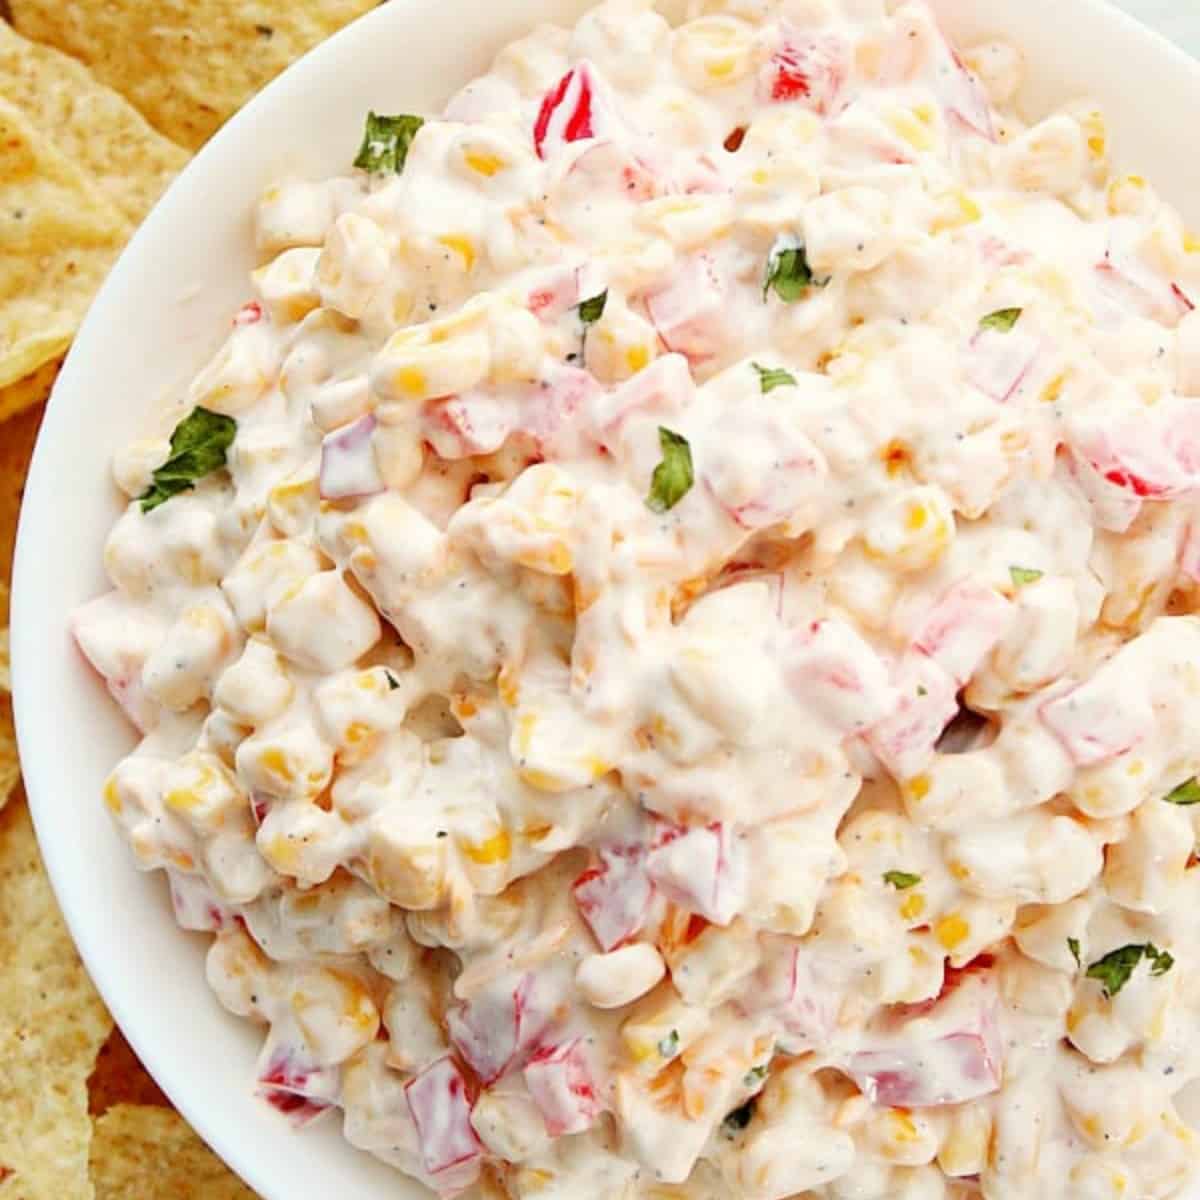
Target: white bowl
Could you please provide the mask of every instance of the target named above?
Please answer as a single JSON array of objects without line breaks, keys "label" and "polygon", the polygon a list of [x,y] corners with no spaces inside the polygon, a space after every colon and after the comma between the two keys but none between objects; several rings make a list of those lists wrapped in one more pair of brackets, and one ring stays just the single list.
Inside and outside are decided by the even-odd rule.
[{"label": "white bowl", "polygon": [[[133,741],[130,730],[67,637],[71,610],[104,588],[100,549],[119,508],[107,468],[113,451],[139,432],[163,397],[187,381],[219,341],[229,313],[246,297],[252,260],[249,215],[261,187],[285,171],[320,178],[346,169],[357,146],[366,109],[435,111],[459,85],[485,69],[497,48],[544,19],[572,23],[589,0],[392,0],[315,50],[257,97],[197,157],[146,221],[95,301],[55,389],[36,451],[21,522],[13,605],[12,655],[17,685],[16,713],[26,784],[47,865],[65,915],[89,970],[120,1026],[165,1092],[219,1154],[267,1200],[425,1196],[424,1190],[344,1143],[337,1119],[299,1134],[252,1094],[252,1070],[261,1033],[221,1011],[203,979],[204,937],[182,933],[174,926],[161,876],[138,874],[99,800],[104,777]],[[953,34],[963,37],[1002,34],[1025,49],[1032,81],[1024,104],[1032,113],[1086,91],[1106,104],[1120,162],[1145,174],[1195,222],[1200,221],[1200,157],[1187,152],[1188,115],[1200,110],[1200,64],[1098,0],[935,0]]]}]

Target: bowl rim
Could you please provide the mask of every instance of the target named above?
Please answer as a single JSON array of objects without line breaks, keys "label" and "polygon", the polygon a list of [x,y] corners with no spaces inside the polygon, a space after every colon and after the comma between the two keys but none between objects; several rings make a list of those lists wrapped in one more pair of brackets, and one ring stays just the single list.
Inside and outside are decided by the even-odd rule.
[{"label": "bowl rim", "polygon": [[[34,689],[21,684],[37,675],[40,647],[30,563],[45,551],[37,542],[38,529],[56,520],[51,470],[55,438],[86,399],[83,365],[105,352],[99,333],[103,314],[142,267],[143,248],[177,220],[195,181],[230,153],[235,142],[297,84],[332,77],[338,65],[353,67],[354,48],[375,38],[436,7],[436,0],[391,0],[352,21],[298,59],[246,103],[187,164],[137,230],[100,288],[75,338],[50,397],[30,465],[20,516],[13,567],[10,625],[14,717],[26,794],[44,864],[69,932],[91,978],[114,1019],[152,1077],[191,1126],[235,1173],[266,1200],[284,1200],[270,1176],[270,1165],[218,1110],[202,1108],[186,1080],[163,1063],[162,1047],[145,1036],[136,1019],[137,986],[119,977],[106,958],[104,942],[89,933],[79,892],[70,885],[54,805],[54,748],[60,732],[54,726],[54,711],[37,711]],[[1200,62],[1172,41],[1107,0],[1058,0],[1081,18],[1109,25],[1147,54],[1191,76],[1200,95]],[[935,6],[953,4],[955,0],[933,0]]]}]

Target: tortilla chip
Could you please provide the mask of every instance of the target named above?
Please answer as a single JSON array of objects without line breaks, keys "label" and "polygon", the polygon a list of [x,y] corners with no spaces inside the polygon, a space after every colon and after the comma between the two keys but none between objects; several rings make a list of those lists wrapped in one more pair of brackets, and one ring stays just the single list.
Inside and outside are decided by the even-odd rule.
[{"label": "tortilla chip", "polygon": [[0,96],[0,388],[23,378],[64,351],[98,286],[130,234],[132,223],[98,193],[95,184],[42,134],[14,104]]},{"label": "tortilla chip", "polygon": [[[26,475],[44,412],[44,406],[38,406],[0,425],[0,583],[6,583],[10,580],[19,509],[24,490]],[[4,600],[7,615],[7,592]]]},{"label": "tortilla chip", "polygon": [[[10,797],[15,791],[20,780],[20,769],[12,708],[11,695],[5,692],[0,694],[0,812],[4,809]],[[4,630],[4,654],[7,659],[7,630]]]},{"label": "tortilla chip", "polygon": [[0,1175],[9,1172],[0,1194],[30,1200],[55,1200],[93,1195],[87,1172],[91,1127],[87,1102],[87,1082],[98,1050],[113,1024],[82,966],[60,914],[41,862],[26,804],[20,794],[0,816],[0,1064]]},{"label": "tortilla chip", "polygon": [[177,1113],[165,1108],[123,1104],[113,1107],[95,1121],[91,1153],[91,1174],[97,1200],[146,1200],[150,1197],[169,1197],[173,1200],[255,1200],[255,1196],[208,1148]]},{"label": "tortilla chip", "polygon": [[102,1115],[111,1108],[119,1104],[143,1105],[169,1107],[168,1099],[142,1065],[119,1029],[115,1026],[98,1055],[91,1077],[88,1082],[89,1110],[94,1117]]},{"label": "tortilla chip", "polygon": [[56,358],[45,363],[34,372],[5,387],[0,387],[0,423],[46,401],[49,397],[62,365],[62,358]]},{"label": "tortilla chip", "polygon": [[[53,49],[30,42],[0,21],[0,90],[58,149],[90,178],[108,200],[134,225],[142,219],[190,156],[185,150],[160,134],[118,93],[98,82],[83,64]],[[0,420],[4,411],[0,400]]]},{"label": "tortilla chip", "polygon": [[56,47],[86,63],[101,81],[125,95],[159,131],[185,147],[196,149],[231,115],[284,68],[330,34],[376,5],[379,0],[239,0],[114,0],[10,0],[14,26],[27,37]]}]

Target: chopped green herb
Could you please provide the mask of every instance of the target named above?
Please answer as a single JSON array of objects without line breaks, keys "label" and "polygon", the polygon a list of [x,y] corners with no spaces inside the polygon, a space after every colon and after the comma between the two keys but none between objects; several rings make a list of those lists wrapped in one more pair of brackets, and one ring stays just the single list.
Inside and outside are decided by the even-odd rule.
[{"label": "chopped green herb", "polygon": [[733,1110],[724,1118],[723,1125],[726,1131],[731,1134],[742,1131],[747,1128],[754,1114],[756,1097],[752,1097],[739,1107]]},{"label": "chopped green herb", "polygon": [[1010,566],[1010,576],[1015,586],[1020,587],[1035,582],[1043,577],[1044,572],[1038,569],[1015,566]]},{"label": "chopped green herb", "polygon": [[1146,947],[1147,957],[1152,960],[1151,975],[1157,977],[1168,972],[1174,964],[1173,956],[1168,952],[1158,950],[1152,943],[1148,943]]},{"label": "chopped green herb", "polygon": [[419,116],[404,114],[389,116],[370,111],[367,116],[362,144],[354,161],[354,166],[364,169],[373,174],[402,173],[408,152],[414,137],[425,121]]},{"label": "chopped green herb", "polygon": [[926,686],[922,684],[917,684],[916,694],[920,697],[924,697],[928,695],[928,690]]},{"label": "chopped green herb", "polygon": [[1011,331],[1021,317],[1023,309],[1018,307],[997,310],[983,317],[979,323],[979,328],[983,330],[989,329],[1004,333]]},{"label": "chopped green herb", "polygon": [[390,691],[398,690],[400,686],[398,680],[394,677],[390,671],[384,670],[388,685]]},{"label": "chopped green herb", "polygon": [[743,1079],[743,1086],[750,1088],[755,1088],[766,1079],[768,1072],[768,1065],[759,1065],[750,1069],[745,1075]]},{"label": "chopped green herb", "polygon": [[237,424],[233,418],[198,407],[177,425],[170,439],[170,458],[153,472],[153,483],[140,498],[142,511],[148,513],[179,493],[192,489],[198,480],[226,465],[226,453],[236,436]]},{"label": "chopped green herb", "polygon": [[807,259],[803,242],[779,239],[772,249],[768,258],[763,287],[763,298],[765,302],[772,287],[780,299],[787,303],[798,301],[813,287],[824,287],[830,281],[815,279]]},{"label": "chopped green herb", "polygon": [[680,1043],[679,1035],[677,1030],[671,1030],[671,1032],[658,1043],[658,1051],[661,1057],[665,1059],[673,1058],[678,1052]]},{"label": "chopped green herb", "polygon": [[885,883],[889,884],[899,890],[905,890],[919,884],[923,878],[919,875],[898,870],[890,870],[884,873],[882,877]]},{"label": "chopped green herb", "polygon": [[1183,806],[1189,806],[1200,802],[1200,781],[1194,776],[1169,791],[1162,799],[1168,803]]},{"label": "chopped green herb", "polygon": [[767,368],[753,362],[752,366],[759,376],[762,395],[768,394],[778,387],[791,386],[796,386],[797,382],[794,376],[785,369],[777,368]]},{"label": "chopped green herb", "polygon": [[605,290],[594,296],[581,302],[577,307],[578,314],[582,323],[588,325],[595,323],[604,315],[608,292]]},{"label": "chopped green herb", "polygon": [[1139,962],[1145,957],[1151,962],[1151,975],[1158,976],[1165,974],[1174,964],[1173,956],[1166,952],[1160,951],[1151,943],[1126,945],[1110,952],[1087,968],[1086,976],[1100,981],[1108,998],[1115,996],[1128,981]]},{"label": "chopped green herb", "polygon": [[1075,961],[1077,967],[1082,967],[1081,951],[1079,939],[1072,937],[1067,937],[1067,943],[1068,947]]},{"label": "chopped green herb", "polygon": [[690,490],[694,482],[694,473],[690,447],[686,438],[664,427],[659,426],[659,436],[662,459],[653,472],[650,491],[645,502],[651,510],[661,514],[673,508]]}]

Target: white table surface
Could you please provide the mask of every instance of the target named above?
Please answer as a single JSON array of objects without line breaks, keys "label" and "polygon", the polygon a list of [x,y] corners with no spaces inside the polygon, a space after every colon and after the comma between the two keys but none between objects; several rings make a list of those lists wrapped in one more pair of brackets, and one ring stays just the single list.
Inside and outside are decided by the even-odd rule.
[{"label": "white table surface", "polygon": [[1200,58],[1200,0],[1111,0],[1119,7],[1157,29]]}]

